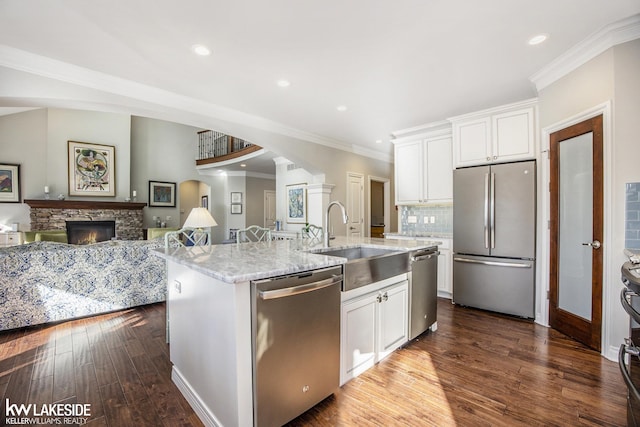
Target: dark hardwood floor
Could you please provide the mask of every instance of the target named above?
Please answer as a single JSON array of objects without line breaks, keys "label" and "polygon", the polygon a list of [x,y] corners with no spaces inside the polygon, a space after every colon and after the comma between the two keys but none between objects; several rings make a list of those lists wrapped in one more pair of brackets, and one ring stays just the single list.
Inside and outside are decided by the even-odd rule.
[{"label": "dark hardwood floor", "polygon": [[[617,365],[562,334],[526,321],[451,305],[448,300],[439,300],[438,332],[424,334],[343,387],[338,392],[290,423],[294,426],[470,426],[558,425],[622,426],[626,424],[626,391]],[[120,312],[52,325],[0,333],[0,392],[3,396],[1,425],[5,423],[4,398],[13,403],[91,403],[91,411],[88,426],[199,426],[203,425],[170,380],[171,366],[165,341],[165,312],[163,303]]]}]

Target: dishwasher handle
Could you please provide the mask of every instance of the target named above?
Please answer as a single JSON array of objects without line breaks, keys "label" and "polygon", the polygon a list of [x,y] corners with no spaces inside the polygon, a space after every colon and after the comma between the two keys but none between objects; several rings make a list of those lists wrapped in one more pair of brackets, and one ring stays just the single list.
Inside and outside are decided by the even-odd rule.
[{"label": "dishwasher handle", "polygon": [[440,255],[440,251],[431,251],[433,252],[429,252],[425,253],[426,252],[418,253],[416,255],[411,256],[411,262],[417,262],[432,258],[432,257],[436,257]]},{"label": "dishwasher handle", "polygon": [[302,285],[266,291],[258,291],[258,295],[261,299],[266,300],[288,297],[297,295],[322,289],[342,282],[343,276],[341,275],[334,275],[330,278]]}]

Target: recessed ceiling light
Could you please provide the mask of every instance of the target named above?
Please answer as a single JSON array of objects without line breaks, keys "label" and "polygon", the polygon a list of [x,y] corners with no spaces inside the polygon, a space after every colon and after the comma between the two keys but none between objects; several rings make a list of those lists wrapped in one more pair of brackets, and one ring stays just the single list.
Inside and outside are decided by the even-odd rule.
[{"label": "recessed ceiling light", "polygon": [[247,165],[243,163],[239,165],[241,166],[239,167],[245,168],[246,166]]},{"label": "recessed ceiling light", "polygon": [[277,85],[283,88],[288,87],[292,84],[287,80],[283,79],[281,79],[277,81]]},{"label": "recessed ceiling light", "polygon": [[548,35],[544,34],[540,34],[530,38],[528,42],[529,45],[536,45],[544,42],[548,37]]},{"label": "recessed ceiling light", "polygon": [[378,144],[381,144],[382,142],[382,140],[381,139],[377,139],[375,142]]},{"label": "recessed ceiling light", "polygon": [[203,56],[207,56],[211,54],[210,50],[206,46],[198,44],[192,46],[192,50],[198,55]]},{"label": "recessed ceiling light", "polygon": [[340,105],[336,107],[338,111],[343,112],[347,110],[347,107],[344,105]]}]

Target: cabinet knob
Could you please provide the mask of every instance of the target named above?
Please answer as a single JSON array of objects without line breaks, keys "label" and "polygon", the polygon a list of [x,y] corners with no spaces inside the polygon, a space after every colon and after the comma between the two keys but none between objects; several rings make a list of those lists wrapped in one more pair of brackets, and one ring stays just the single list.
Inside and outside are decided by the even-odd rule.
[{"label": "cabinet knob", "polygon": [[490,161],[491,159],[490,155],[489,157],[486,158],[487,161]]},{"label": "cabinet knob", "polygon": [[387,301],[388,300],[388,296],[387,292],[385,292],[382,297],[383,301]]},{"label": "cabinet knob", "polygon": [[493,159],[496,160],[497,160],[498,157],[497,156],[493,156]]}]

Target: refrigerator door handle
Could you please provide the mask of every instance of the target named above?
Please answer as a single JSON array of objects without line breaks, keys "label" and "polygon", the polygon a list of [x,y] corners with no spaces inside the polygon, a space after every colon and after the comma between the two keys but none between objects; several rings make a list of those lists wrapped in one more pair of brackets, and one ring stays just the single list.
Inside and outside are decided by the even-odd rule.
[{"label": "refrigerator door handle", "polygon": [[454,257],[454,261],[466,263],[479,264],[483,265],[504,267],[523,268],[531,268],[533,264],[529,263],[503,262],[487,261],[471,259],[456,257]]},{"label": "refrigerator door handle", "polygon": [[484,245],[486,249],[489,249],[489,196],[490,198],[489,189],[489,181],[490,177],[489,173],[485,173],[485,183],[484,206]]},{"label": "refrigerator door handle", "polygon": [[491,236],[490,234],[491,249],[495,249],[495,173],[491,172],[490,184],[491,182],[490,195],[491,199],[490,200],[490,230]]}]

